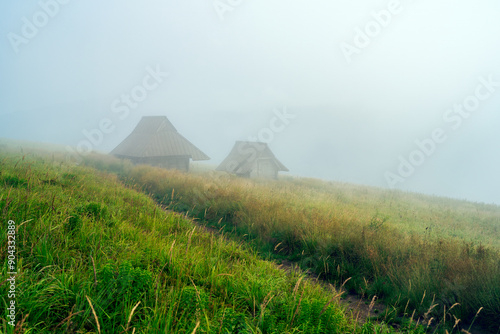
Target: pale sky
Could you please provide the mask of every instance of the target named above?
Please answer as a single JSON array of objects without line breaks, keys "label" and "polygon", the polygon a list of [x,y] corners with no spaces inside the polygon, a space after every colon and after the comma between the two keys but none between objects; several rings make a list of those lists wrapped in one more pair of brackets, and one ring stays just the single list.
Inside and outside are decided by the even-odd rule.
[{"label": "pale sky", "polygon": [[[142,1],[120,0],[95,1],[57,0],[25,1],[0,3],[0,137],[79,146],[103,121],[110,125],[91,149],[108,153],[131,132],[143,115],[166,115],[183,135],[212,158],[207,164],[218,165],[229,152],[235,141],[262,136],[293,175],[407,190],[482,202],[500,204],[500,130],[500,6],[499,1],[431,0],[350,1],[304,0],[148,0]],[[276,121],[276,113],[289,116]]]}]

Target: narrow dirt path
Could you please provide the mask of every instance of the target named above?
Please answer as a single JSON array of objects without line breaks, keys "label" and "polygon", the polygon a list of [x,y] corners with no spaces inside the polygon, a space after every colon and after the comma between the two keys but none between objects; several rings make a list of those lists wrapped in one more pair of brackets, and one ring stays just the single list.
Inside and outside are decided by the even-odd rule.
[{"label": "narrow dirt path", "polygon": [[[348,293],[341,288],[338,292],[340,294],[339,299],[340,304],[344,307],[359,324],[363,324],[369,320],[374,322],[374,317],[385,314],[387,307],[381,304],[377,303],[376,298],[370,300],[362,298],[357,295]],[[319,279],[313,275],[307,272],[305,272],[292,262],[284,260],[277,266],[281,269],[287,271],[285,272],[299,271],[306,274],[306,279],[315,283],[323,286],[329,291],[332,287],[330,283]]]}]

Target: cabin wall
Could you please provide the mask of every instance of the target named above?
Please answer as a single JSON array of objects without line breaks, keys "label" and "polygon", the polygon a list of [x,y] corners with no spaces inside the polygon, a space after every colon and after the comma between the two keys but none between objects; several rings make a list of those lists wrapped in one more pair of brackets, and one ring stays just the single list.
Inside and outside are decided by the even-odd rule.
[{"label": "cabin wall", "polygon": [[276,166],[272,160],[270,159],[258,159],[254,165],[254,167],[250,173],[250,177],[255,178],[273,179],[277,179],[278,177],[278,170]]},{"label": "cabin wall", "polygon": [[175,169],[183,171],[189,171],[190,157],[188,156],[172,156],[170,157],[155,157],[141,158],[133,159],[132,162],[139,164],[146,164],[167,169]]}]

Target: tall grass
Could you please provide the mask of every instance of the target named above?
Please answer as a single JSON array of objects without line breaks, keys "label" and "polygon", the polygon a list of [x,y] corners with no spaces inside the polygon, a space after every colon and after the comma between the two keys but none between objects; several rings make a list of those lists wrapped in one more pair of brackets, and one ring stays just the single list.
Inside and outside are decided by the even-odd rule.
[{"label": "tall grass", "polygon": [[[289,179],[267,182],[242,179],[215,172],[189,174],[144,166],[128,167],[116,170],[126,183],[150,194],[155,200],[173,210],[186,213],[190,216],[250,242],[262,253],[298,262],[304,269],[309,269],[324,279],[339,284],[349,277],[348,288],[370,298],[377,296],[399,312],[416,318],[423,317],[432,306],[437,304],[427,316],[445,322],[455,317],[465,323],[475,320],[497,329],[500,316],[500,207],[392,191],[305,179]],[[89,159],[87,164],[95,164],[96,159]],[[479,308],[483,308],[477,320],[476,315]]]},{"label": "tall grass", "polygon": [[[2,152],[0,156],[0,220],[6,231],[8,219],[15,221],[17,226],[16,333],[373,333],[395,332],[385,325],[370,323],[359,325],[338,305],[337,292],[305,280],[300,272],[285,273],[270,262],[261,260],[256,254],[225,238],[203,231],[181,214],[164,211],[146,195],[124,187],[117,177],[88,167],[76,167],[62,162],[57,155],[13,154]],[[159,199],[170,205],[177,195],[164,184],[155,182],[151,177],[175,177],[180,182],[185,176],[138,168],[129,175],[134,180],[148,179],[144,186],[154,187]],[[243,219],[235,206],[222,208],[222,200],[214,196],[205,216],[214,222],[220,216],[229,224],[243,224]],[[7,273],[7,248],[2,246],[0,252],[3,278]],[[15,332],[3,316],[0,321],[0,331],[6,334]],[[119,161],[108,164],[101,160],[101,168],[125,170]],[[7,284],[1,284],[0,297],[4,306],[8,303]],[[0,245],[6,245],[6,233],[0,233]],[[420,331],[413,326],[401,329],[408,333]],[[203,208],[196,206],[196,214],[201,216]],[[214,211],[217,203],[224,212]]]}]

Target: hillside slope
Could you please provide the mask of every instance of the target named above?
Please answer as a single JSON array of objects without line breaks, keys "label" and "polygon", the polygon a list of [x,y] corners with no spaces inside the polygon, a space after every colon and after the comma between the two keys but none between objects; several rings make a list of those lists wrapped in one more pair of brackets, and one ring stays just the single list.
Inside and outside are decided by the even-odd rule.
[{"label": "hillside slope", "polygon": [[491,328],[494,334],[499,330],[500,308],[500,208],[495,206],[401,192],[300,178],[287,178],[272,182],[243,179],[216,172],[184,173],[145,166],[132,166],[110,157],[92,156],[86,159],[87,164],[119,174],[124,182],[151,195],[158,202],[178,212],[183,212],[205,224],[220,229],[250,244],[264,256],[296,262],[304,269],[310,270],[321,278],[338,286],[348,279],[347,288],[371,299],[376,295],[395,310],[386,320],[391,321],[401,315],[420,317],[426,322],[433,321],[441,324],[459,319],[462,325],[478,321]]},{"label": "hillside slope", "polygon": [[[2,282],[0,294],[5,309],[14,302],[14,318],[1,317],[0,327],[1,333],[13,333],[15,323],[18,333],[308,333],[353,333],[392,332],[384,326],[369,323],[359,327],[338,305],[339,294],[303,279],[303,275],[287,274],[235,243],[202,231],[180,214],[164,211],[147,196],[123,186],[116,176],[87,167],[75,167],[62,161],[58,154],[8,153],[0,153],[0,217],[5,233],[0,233],[0,243],[14,248],[1,247],[2,276],[15,279]],[[15,231],[15,244],[6,231]],[[14,269],[16,274],[6,274]],[[409,333],[419,331],[404,330]]]}]

